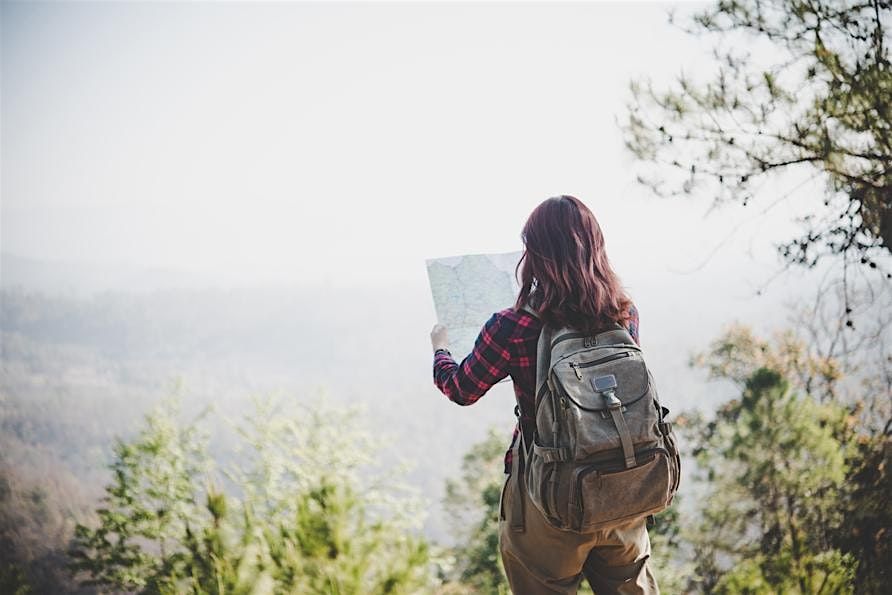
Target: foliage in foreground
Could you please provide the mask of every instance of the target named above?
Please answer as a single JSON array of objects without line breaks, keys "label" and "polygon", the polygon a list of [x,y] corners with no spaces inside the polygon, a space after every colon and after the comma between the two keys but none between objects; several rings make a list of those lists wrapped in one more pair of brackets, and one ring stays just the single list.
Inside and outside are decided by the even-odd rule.
[{"label": "foliage in foreground", "polygon": [[[373,440],[358,428],[356,412],[313,408],[298,415],[284,415],[269,402],[258,402],[256,414],[236,429],[242,448],[237,463],[221,475],[212,468],[199,427],[179,424],[175,407],[168,405],[147,416],[145,427],[134,440],[116,444],[112,484],[108,486],[96,526],[78,525],[72,549],[73,568],[89,584],[112,589],[150,593],[414,593],[427,587],[428,546],[412,534],[418,515],[417,502],[385,473],[369,477],[369,466],[376,451]],[[225,493],[216,486],[224,477],[232,487]]]},{"label": "foliage in foreground", "polygon": [[[309,409],[298,415],[283,415],[271,403],[260,401],[255,414],[235,427],[241,453],[227,469],[215,469],[207,454],[200,424],[180,424],[175,409],[161,409],[147,417],[145,429],[133,440],[116,444],[112,483],[93,526],[79,525],[71,551],[79,577],[98,588],[153,593],[488,593],[508,593],[498,549],[498,522],[505,437],[493,431],[465,455],[460,476],[447,484],[446,506],[459,544],[447,554],[433,555],[423,539],[412,536],[417,503],[388,472],[371,468],[382,450],[358,429],[356,412]],[[659,517],[652,532],[652,569],[666,593],[768,594],[879,593],[889,581],[892,490],[887,467],[889,446],[886,435],[866,432],[858,417],[859,401],[841,397],[842,368],[831,359],[815,357],[791,334],[781,334],[775,342],[762,341],[744,327],[733,327],[696,361],[714,377],[737,383],[740,397],[721,406],[711,420],[692,414],[678,419],[699,466],[700,486],[685,482],[681,501]],[[22,576],[0,572],[3,584],[20,585]],[[433,577],[432,562],[439,563],[439,577]]]},{"label": "foliage in foreground", "polygon": [[[842,513],[839,503],[847,469],[846,462],[848,445],[839,438],[847,418],[841,408],[818,404],[808,397],[794,393],[778,372],[760,367],[748,380],[741,398],[721,407],[714,422],[706,425],[694,451],[711,483],[711,494],[702,508],[701,536],[697,540],[698,568],[705,579],[705,590],[726,593],[781,591],[787,593],[850,593],[856,560],[831,546],[831,533],[840,525]],[[730,570],[719,561],[724,557],[735,561]]]},{"label": "foliage in foreground", "polygon": [[505,480],[503,461],[506,447],[506,436],[492,427],[484,440],[472,446],[463,458],[460,478],[447,480],[444,504],[457,544],[453,551],[455,562],[451,578],[469,587],[477,592],[503,595],[509,593],[499,550],[499,521],[501,493]]},{"label": "foliage in foreground", "polygon": [[[845,406],[834,398],[821,398],[801,390],[803,386],[824,387],[836,377],[837,365],[809,357],[801,343],[783,334],[775,345],[759,340],[745,327],[735,327],[714,343],[710,352],[698,360],[714,377],[732,380],[741,386],[741,395],[722,406],[710,422],[696,415],[687,420],[686,436],[691,440],[707,495],[698,506],[693,530],[684,533],[693,550],[697,576],[690,587],[706,593],[743,594],[795,593],[800,594],[881,592],[888,579],[890,543],[882,528],[892,525],[892,483],[881,461],[888,442],[885,436],[870,436],[858,430],[857,405]],[[811,381],[816,374],[823,382]]]}]

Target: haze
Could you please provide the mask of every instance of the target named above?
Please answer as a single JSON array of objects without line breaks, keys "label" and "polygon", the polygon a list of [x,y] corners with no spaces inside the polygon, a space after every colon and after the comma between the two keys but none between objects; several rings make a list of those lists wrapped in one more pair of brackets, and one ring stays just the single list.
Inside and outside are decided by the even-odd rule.
[{"label": "haze", "polygon": [[[456,254],[519,250],[522,223],[535,205],[552,194],[576,194],[592,208],[604,228],[611,260],[640,309],[642,341],[670,404],[679,409],[717,398],[686,365],[687,359],[736,318],[766,329],[784,323],[785,305],[812,277],[790,275],[784,285],[770,282],[780,267],[772,243],[785,238],[801,205],[794,197],[764,213],[768,203],[711,210],[711,196],[660,200],[639,186],[619,129],[631,79],[646,76],[661,81],[704,64],[710,41],[694,39],[667,23],[668,4],[64,3],[5,2],[2,6],[2,287],[90,301],[110,290],[131,298],[147,322],[181,330],[183,320],[206,316],[196,329],[240,329],[223,343],[166,334],[189,348],[153,369],[152,388],[183,371],[198,391],[303,390],[309,385],[327,386],[339,399],[374,403],[386,391],[393,430],[438,467],[423,469],[425,490],[434,499],[444,477],[456,470],[464,446],[481,437],[487,423],[511,428],[510,389],[469,410],[457,409],[436,392],[430,380],[429,328],[435,321],[423,259]],[[776,195],[797,187],[798,179],[766,188]],[[93,343],[51,333],[40,340]],[[207,308],[218,293],[227,292],[220,309]],[[100,341],[108,359],[120,355]],[[7,342],[4,359],[17,357]]]}]

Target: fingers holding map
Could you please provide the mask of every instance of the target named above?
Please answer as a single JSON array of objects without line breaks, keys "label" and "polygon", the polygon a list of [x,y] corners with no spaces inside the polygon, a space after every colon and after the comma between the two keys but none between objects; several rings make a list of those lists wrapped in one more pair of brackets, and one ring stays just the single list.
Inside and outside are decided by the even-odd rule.
[{"label": "fingers holding map", "polygon": [[515,275],[515,269],[521,257],[521,252],[467,255],[426,260],[426,264],[438,323],[448,327],[450,350],[457,361],[461,361],[473,348],[473,343],[482,326],[493,313],[514,305],[519,289]]}]

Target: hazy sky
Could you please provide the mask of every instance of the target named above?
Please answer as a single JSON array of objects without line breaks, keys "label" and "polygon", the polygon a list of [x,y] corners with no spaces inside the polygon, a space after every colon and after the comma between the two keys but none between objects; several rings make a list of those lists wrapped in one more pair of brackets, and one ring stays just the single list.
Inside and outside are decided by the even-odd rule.
[{"label": "hazy sky", "polygon": [[[698,283],[747,299],[778,265],[769,243],[789,229],[787,205],[758,218],[757,211],[731,207],[706,216],[709,199],[667,201],[654,198],[638,185],[618,127],[631,77],[650,76],[660,81],[707,64],[709,41],[692,38],[667,22],[667,4],[275,3],[2,3],[2,250],[22,256],[203,271],[242,282],[324,280],[336,283],[426,283],[423,260],[435,256],[520,249],[519,231],[528,213],[542,198],[561,193],[576,194],[592,207],[604,227],[612,260],[634,295],[670,282],[694,291]],[[703,269],[698,266],[718,246],[718,252]]]}]

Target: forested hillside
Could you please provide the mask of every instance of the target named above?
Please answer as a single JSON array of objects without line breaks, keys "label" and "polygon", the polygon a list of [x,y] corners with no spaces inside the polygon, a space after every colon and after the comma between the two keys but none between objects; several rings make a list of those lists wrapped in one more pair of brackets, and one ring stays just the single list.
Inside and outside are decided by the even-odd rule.
[{"label": "forested hillside", "polygon": [[[35,292],[20,287],[2,292],[2,377],[3,553],[9,585],[27,579],[37,592],[80,589],[68,570],[75,524],[92,527],[117,455],[116,440],[138,440],[144,433],[143,416],[171,397],[180,405],[176,423],[197,424],[207,433],[205,457],[217,469],[243,469],[247,463],[236,426],[255,411],[257,397],[272,398],[285,407],[361,407],[351,418],[380,439],[369,459],[379,468],[393,468],[408,460],[415,465],[392,485],[419,489],[421,533],[435,547],[426,563],[447,583],[478,585],[485,593],[502,581],[492,539],[493,518],[485,513],[501,483],[499,463],[512,424],[510,385],[501,385],[471,410],[455,407],[432,389],[423,328],[427,311],[414,312],[388,291],[347,292],[311,290],[199,289],[144,292],[105,291],[87,295]],[[699,408],[677,398],[679,386],[667,383],[663,398],[675,408],[690,455],[680,502],[655,538],[667,586],[716,589],[747,578],[727,577],[729,559],[784,552],[791,539],[813,553],[837,552],[791,562],[797,568],[811,568],[809,580],[844,585],[860,570],[874,581],[888,551],[884,534],[869,531],[884,521],[882,454],[882,443],[872,441],[885,412],[889,388],[881,381],[882,355],[862,340],[840,359],[819,349],[835,340],[817,325],[796,328],[800,337],[813,332],[814,344],[801,343],[794,335],[764,341],[743,327],[723,336],[684,374],[700,387]],[[764,488],[749,478],[756,454],[801,449],[819,458],[794,473],[811,481],[810,471],[824,468],[821,448],[840,455],[825,480],[786,487],[802,512],[788,511],[797,530],[775,542],[726,543],[728,529],[743,535],[772,532],[770,519],[757,520],[748,512],[720,520],[730,494],[738,504],[764,510],[763,498],[778,489],[771,477]],[[751,425],[784,418],[784,411],[809,415],[779,425],[806,423],[791,435],[749,445],[728,436],[744,430],[740,415],[754,416]],[[856,314],[885,341],[880,294],[863,303]],[[194,506],[205,507],[202,494],[213,484],[232,496],[253,488],[222,475],[209,485],[195,484]],[[755,392],[776,395],[778,411],[753,408]],[[798,442],[814,434],[808,423],[819,423],[828,433],[815,444]],[[800,517],[814,504],[834,517]],[[471,451],[493,426],[486,451]],[[478,452],[466,462],[464,481],[458,467],[466,453]],[[450,495],[445,513],[441,503],[448,479]],[[659,371],[660,352],[646,352]],[[489,555],[493,564],[466,565]],[[359,474],[369,479],[377,472],[363,467]],[[807,532],[818,525],[825,527],[821,536]],[[766,381],[762,368],[779,376]],[[454,542],[456,551],[436,550]],[[725,382],[706,382],[705,373]],[[691,473],[703,470],[698,484]],[[138,466],[154,465],[150,456]]]}]

